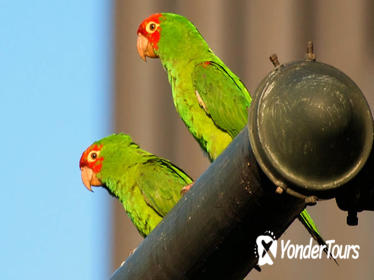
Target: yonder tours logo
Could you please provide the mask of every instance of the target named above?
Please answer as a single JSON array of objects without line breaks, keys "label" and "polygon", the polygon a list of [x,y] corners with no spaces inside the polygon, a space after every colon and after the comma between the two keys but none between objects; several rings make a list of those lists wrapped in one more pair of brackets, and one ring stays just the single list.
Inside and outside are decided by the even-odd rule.
[{"label": "yonder tours logo", "polygon": [[318,259],[329,258],[331,257],[337,260],[340,259],[358,259],[360,246],[358,245],[353,245],[345,244],[347,245],[338,244],[333,240],[327,240],[325,245],[313,244],[313,240],[311,237],[308,244],[294,244],[289,240],[286,241],[282,240],[276,240],[275,236],[271,231],[267,231],[262,235],[258,236],[256,240],[256,245],[255,252],[258,258],[258,265],[261,266],[267,264],[272,265],[277,257],[277,251],[280,249],[280,253],[278,256],[282,259],[286,258],[291,259],[297,259],[301,260],[308,259]]}]

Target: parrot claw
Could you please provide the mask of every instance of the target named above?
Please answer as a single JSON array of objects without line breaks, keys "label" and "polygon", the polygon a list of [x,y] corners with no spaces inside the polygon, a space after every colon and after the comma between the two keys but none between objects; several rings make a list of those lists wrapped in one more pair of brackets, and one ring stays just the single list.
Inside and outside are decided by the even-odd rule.
[{"label": "parrot claw", "polygon": [[134,255],[134,251],[135,252],[137,248],[134,248],[134,249],[130,251],[129,255],[130,257],[133,253]]},{"label": "parrot claw", "polygon": [[[128,256],[129,258],[132,254],[133,255],[137,248],[134,249],[129,252],[129,256]],[[121,262],[123,263],[120,264],[120,268],[121,267],[126,263],[127,259]]]},{"label": "parrot claw", "polygon": [[186,186],[184,186],[181,190],[180,194],[183,195],[185,195],[190,189],[193,185],[193,184],[193,183]]}]

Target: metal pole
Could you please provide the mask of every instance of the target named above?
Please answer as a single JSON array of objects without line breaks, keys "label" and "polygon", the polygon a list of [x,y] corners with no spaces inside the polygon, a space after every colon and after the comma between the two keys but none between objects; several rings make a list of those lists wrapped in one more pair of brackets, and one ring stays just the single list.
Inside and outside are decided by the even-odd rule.
[{"label": "metal pole", "polygon": [[303,200],[284,194],[280,195],[275,192],[275,188],[259,168],[252,153],[248,136],[248,130],[246,126],[223,153],[196,182],[193,187],[126,261],[112,276],[111,280],[155,279],[243,279],[257,263],[257,257],[255,253],[256,238],[266,231],[272,231],[277,238],[282,234],[304,208],[305,204]]}]

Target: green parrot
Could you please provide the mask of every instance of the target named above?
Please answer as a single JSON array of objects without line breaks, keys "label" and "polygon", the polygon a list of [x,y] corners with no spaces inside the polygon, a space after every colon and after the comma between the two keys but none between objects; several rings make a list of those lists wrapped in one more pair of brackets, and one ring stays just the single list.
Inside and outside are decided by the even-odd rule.
[{"label": "green parrot", "polygon": [[[174,104],[178,113],[191,133],[212,161],[216,159],[235,137],[246,126],[248,114],[247,110],[251,103],[251,98],[245,86],[237,76],[215,55],[197,29],[189,20],[180,15],[169,13],[158,13],[150,16],[139,25],[137,32],[137,49],[141,58],[146,61],[146,57],[159,58],[168,75],[168,79],[171,85]],[[326,245],[311,217],[305,209],[298,218],[316,241],[322,245]]]},{"label": "green parrot", "polygon": [[84,151],[80,159],[80,163],[81,175],[83,183],[88,190],[92,191],[91,186],[101,186],[107,189],[109,193],[118,198],[140,234],[144,237],[150,233],[181,198],[181,189],[185,186],[192,183],[192,179],[180,169],[167,160],[158,157],[139,148],[139,146],[133,142],[130,136],[123,134],[114,134],[95,142]]}]

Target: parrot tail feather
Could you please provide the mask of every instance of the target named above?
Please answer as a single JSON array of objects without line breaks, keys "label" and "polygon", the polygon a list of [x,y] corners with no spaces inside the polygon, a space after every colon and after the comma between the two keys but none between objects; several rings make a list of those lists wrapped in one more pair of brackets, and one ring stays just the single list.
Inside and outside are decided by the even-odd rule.
[{"label": "parrot tail feather", "polygon": [[[328,247],[325,241],[320,234],[312,218],[306,210],[303,210],[298,217],[299,220],[304,226],[313,238],[319,245],[324,246],[323,250],[326,254],[327,256],[328,252]],[[335,258],[330,254],[329,258],[333,260],[338,266],[339,264]]]}]

